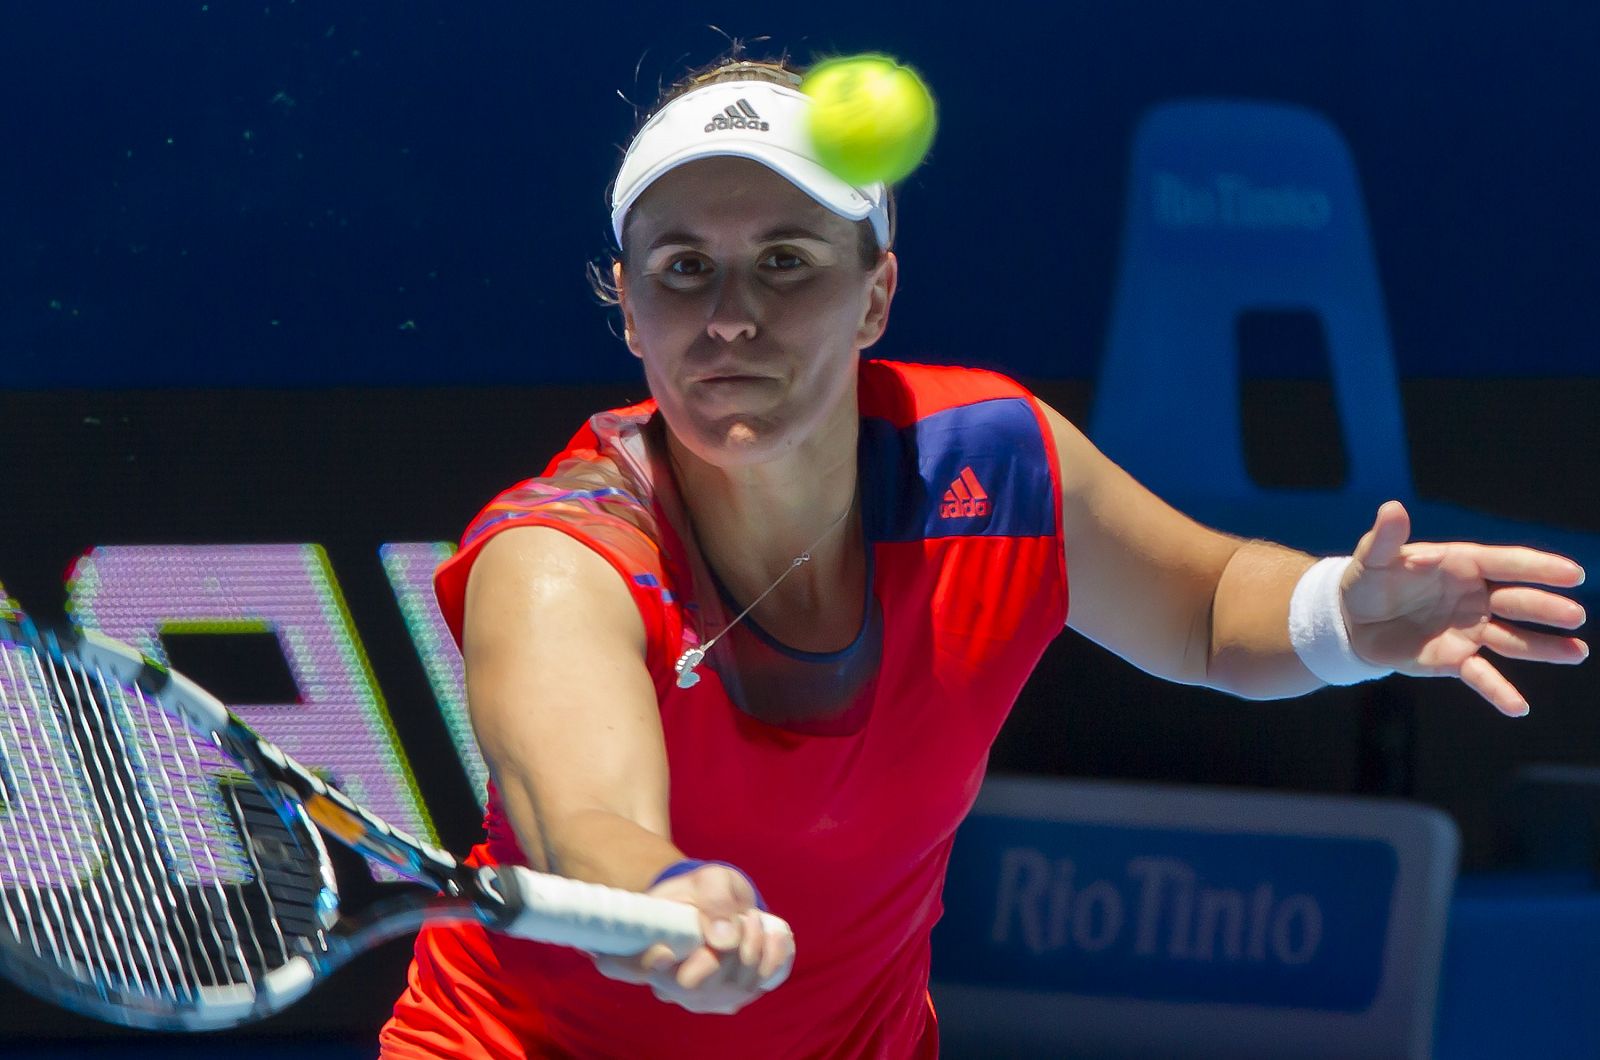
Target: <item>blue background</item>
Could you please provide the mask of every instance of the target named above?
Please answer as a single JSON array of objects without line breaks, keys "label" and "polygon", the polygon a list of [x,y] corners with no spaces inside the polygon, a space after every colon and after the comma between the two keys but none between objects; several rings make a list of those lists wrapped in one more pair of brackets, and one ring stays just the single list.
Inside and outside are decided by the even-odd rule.
[{"label": "blue background", "polygon": [[942,129],[929,162],[902,189],[902,291],[883,354],[908,359],[991,364],[1027,378],[1092,379],[1111,298],[1129,133],[1146,106],[1175,96],[1218,95],[1294,101],[1326,112],[1349,138],[1365,186],[1401,372],[1407,377],[1600,374],[1593,248],[1600,244],[1600,165],[1591,131],[1600,126],[1599,7],[1590,3],[1192,2],[955,5],[734,5],[455,3],[391,0],[140,3],[73,1],[7,5],[0,34],[0,144],[0,371],[10,386],[386,385],[632,381],[638,374],[587,287],[583,266],[608,250],[604,191],[636,119],[632,102],[648,106],[658,83],[720,53],[727,34],[773,36],[753,52],[891,50],[925,72],[942,105]]}]

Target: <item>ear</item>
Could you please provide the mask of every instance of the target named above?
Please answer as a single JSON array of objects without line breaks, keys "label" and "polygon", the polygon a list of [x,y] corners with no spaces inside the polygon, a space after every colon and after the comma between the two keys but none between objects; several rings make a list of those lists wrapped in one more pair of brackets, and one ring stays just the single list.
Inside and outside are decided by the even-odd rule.
[{"label": "ear", "polygon": [[886,251],[869,275],[869,284],[867,304],[855,338],[858,351],[871,347],[881,338],[887,326],[891,304],[897,288],[898,274],[898,261],[892,251]]},{"label": "ear", "polygon": [[624,333],[624,341],[633,356],[643,359],[637,343],[633,317],[629,303],[622,262],[618,260],[613,263],[613,281],[617,294],[619,307],[623,313]]}]

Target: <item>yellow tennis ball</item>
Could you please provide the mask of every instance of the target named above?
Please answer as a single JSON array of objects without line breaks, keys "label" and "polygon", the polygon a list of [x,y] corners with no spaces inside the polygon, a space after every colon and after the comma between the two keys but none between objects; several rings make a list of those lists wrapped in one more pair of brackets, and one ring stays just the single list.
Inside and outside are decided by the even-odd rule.
[{"label": "yellow tennis ball", "polygon": [[829,60],[816,66],[804,78],[800,88],[813,99],[809,128],[818,159],[831,172],[852,184],[893,183],[909,175],[923,159],[933,140],[936,127],[936,106],[926,86],[915,72],[886,56],[869,54]]}]

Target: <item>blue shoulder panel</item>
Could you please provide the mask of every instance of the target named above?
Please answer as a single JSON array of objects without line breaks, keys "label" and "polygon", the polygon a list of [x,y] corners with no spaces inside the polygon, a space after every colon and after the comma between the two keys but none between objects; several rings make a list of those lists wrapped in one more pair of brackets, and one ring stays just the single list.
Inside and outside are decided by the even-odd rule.
[{"label": "blue shoulder panel", "polygon": [[866,535],[873,541],[911,541],[950,536],[1049,536],[1055,534],[1058,504],[1040,427],[1026,398],[1000,398],[940,411],[899,430],[885,419],[863,418],[859,454]]}]

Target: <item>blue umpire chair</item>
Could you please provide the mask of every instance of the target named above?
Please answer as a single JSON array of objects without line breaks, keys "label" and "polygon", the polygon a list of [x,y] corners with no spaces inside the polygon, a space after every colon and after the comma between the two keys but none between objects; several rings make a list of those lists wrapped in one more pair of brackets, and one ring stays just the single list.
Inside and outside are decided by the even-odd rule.
[{"label": "blue umpire chair", "polygon": [[[1531,544],[1571,556],[1591,570],[1600,570],[1600,535],[1529,524],[1415,496],[1392,347],[1357,174],[1346,142],[1325,118],[1301,107],[1253,102],[1197,100],[1161,104],[1146,114],[1135,134],[1120,269],[1106,350],[1095,393],[1089,434],[1101,448],[1155,492],[1203,522],[1242,535],[1271,538],[1319,554],[1348,553],[1384,499],[1405,501],[1418,539]],[[1332,385],[1348,470],[1340,487],[1322,490],[1262,488],[1247,472],[1241,419],[1238,326],[1242,314],[1261,311],[1308,312],[1320,320],[1326,341]],[[1600,577],[1579,591],[1594,600]]]}]

